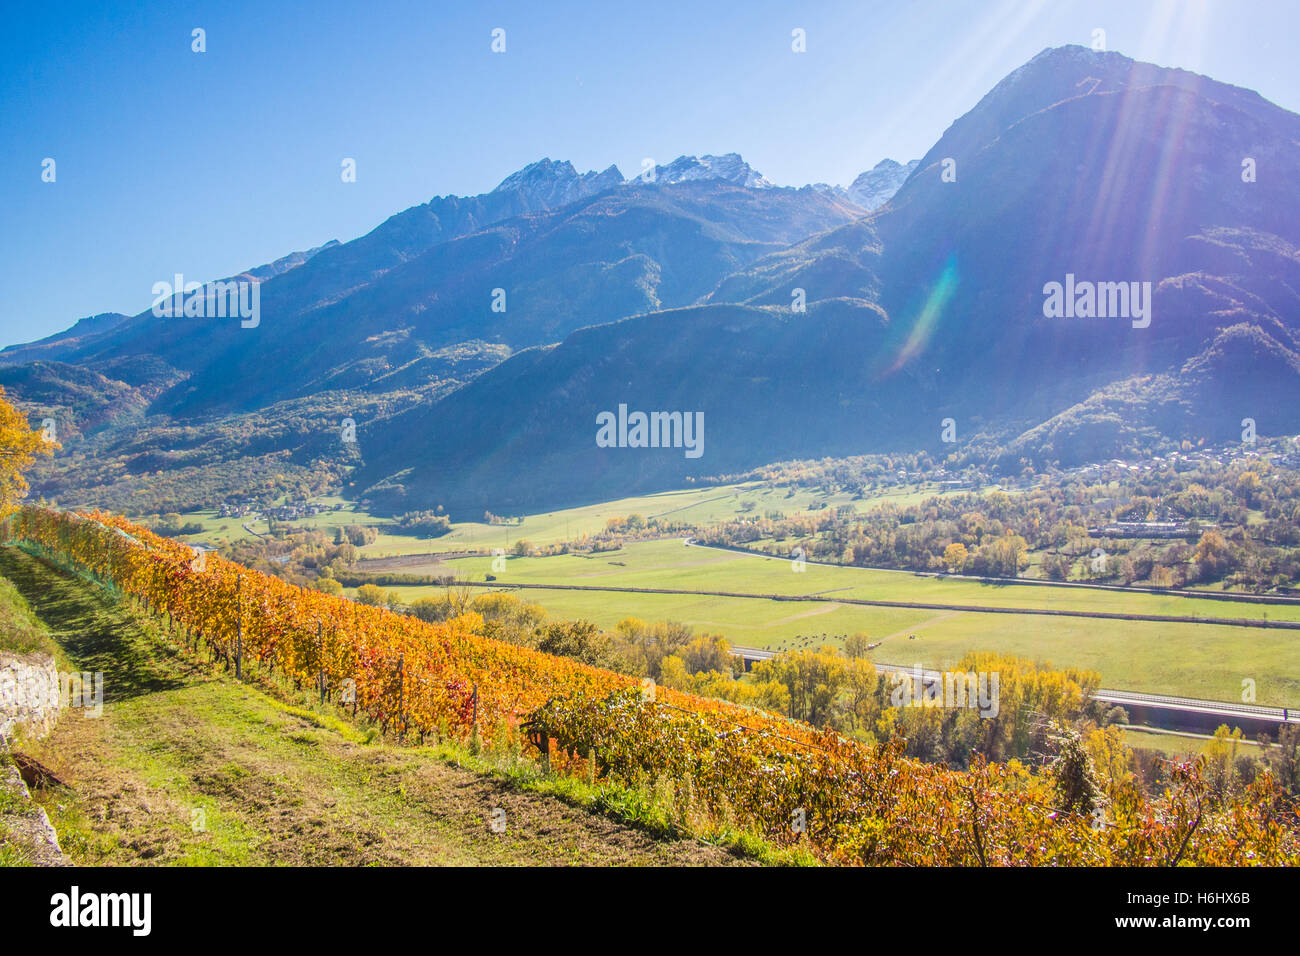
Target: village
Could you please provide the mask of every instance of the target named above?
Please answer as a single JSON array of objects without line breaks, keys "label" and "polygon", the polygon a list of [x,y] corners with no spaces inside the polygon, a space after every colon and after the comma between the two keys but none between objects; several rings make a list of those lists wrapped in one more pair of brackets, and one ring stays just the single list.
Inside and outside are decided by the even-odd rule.
[{"label": "village", "polygon": [[270,520],[298,520],[317,516],[328,511],[337,511],[342,509],[342,504],[327,505],[309,502],[305,499],[292,499],[281,505],[267,506],[252,500],[233,504],[227,503],[220,503],[214,506],[217,518],[231,518],[260,517]]}]

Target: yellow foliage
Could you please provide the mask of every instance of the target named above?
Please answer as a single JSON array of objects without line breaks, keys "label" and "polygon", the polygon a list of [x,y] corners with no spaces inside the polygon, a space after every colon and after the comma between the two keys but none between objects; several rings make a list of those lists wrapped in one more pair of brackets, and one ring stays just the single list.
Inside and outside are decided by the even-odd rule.
[{"label": "yellow foliage", "polygon": [[34,462],[38,455],[50,455],[55,448],[59,447],[56,442],[46,441],[41,433],[32,429],[24,416],[5,399],[5,390],[0,386],[0,518],[12,512],[17,502],[25,496],[28,486],[23,474]]}]

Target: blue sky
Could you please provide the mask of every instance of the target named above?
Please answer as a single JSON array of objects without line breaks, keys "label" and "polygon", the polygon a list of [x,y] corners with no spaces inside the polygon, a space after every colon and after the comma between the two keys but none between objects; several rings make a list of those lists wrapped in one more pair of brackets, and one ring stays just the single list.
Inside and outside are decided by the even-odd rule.
[{"label": "blue sky", "polygon": [[[105,311],[138,312],[150,306],[152,284],[180,272],[192,281],[222,277],[334,238],[347,240],[367,232],[389,215],[440,194],[486,192],[512,171],[543,156],[570,160],[581,170],[617,163],[626,176],[639,171],[643,156],[666,162],[681,154],[738,152],[776,184],[846,183],[882,158],[915,159],[1002,77],[1047,46],[1090,42],[1100,27],[1111,50],[1251,88],[1281,106],[1300,112],[1300,77],[1292,41],[1300,32],[1300,5],[1291,0],[1069,2],[1065,0],[865,0],[613,3],[272,2],[45,4],[10,6],[0,38],[0,277],[8,294],[0,310],[0,344],[31,340],[65,328],[79,317]],[[491,53],[491,30],[506,29],[506,53]],[[791,52],[791,30],[806,30],[807,53]],[[356,159],[357,182],[341,182],[340,162]],[[194,27],[206,30],[207,52],[190,51]],[[56,159],[56,182],[40,180],[45,157]]]}]

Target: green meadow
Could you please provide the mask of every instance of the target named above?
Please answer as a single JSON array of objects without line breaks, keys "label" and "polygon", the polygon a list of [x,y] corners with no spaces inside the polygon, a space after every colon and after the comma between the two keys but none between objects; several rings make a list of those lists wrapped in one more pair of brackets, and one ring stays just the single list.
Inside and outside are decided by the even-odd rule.
[{"label": "green meadow", "polygon": [[363,556],[371,558],[418,553],[439,553],[472,550],[511,549],[517,541],[524,540],[539,546],[567,541],[604,531],[608,519],[638,514],[646,518],[702,524],[776,511],[789,515],[807,510],[815,504],[832,508],[851,503],[859,510],[889,501],[901,504],[913,504],[934,493],[934,489],[900,491],[854,502],[848,494],[826,495],[816,491],[775,488],[762,482],[746,483],[676,491],[619,499],[587,506],[528,515],[517,521],[506,515],[507,523],[489,524],[483,521],[453,521],[452,532],[434,539],[421,539],[386,533],[384,524],[372,523],[381,532],[377,541],[363,549]]},{"label": "green meadow", "polygon": [[[949,609],[889,608],[844,604],[843,598],[1013,609],[1300,621],[1300,607],[1052,586],[994,585],[967,579],[810,564],[797,573],[789,560],[690,546],[675,537],[629,544],[614,552],[507,558],[502,572],[492,572],[492,557],[462,558],[399,569],[404,573],[446,574],[484,583],[490,573],[503,586],[525,588],[524,596],[544,606],[553,617],[584,618],[610,628],[626,617],[683,621],[699,632],[719,633],[735,644],[779,650],[839,642],[847,633],[864,632],[883,643],[872,655],[882,662],[944,667],[971,650],[993,650],[1099,670],[1106,687],[1225,700],[1240,700],[1243,679],[1255,680],[1259,703],[1300,705],[1300,633],[1234,626],[984,613]],[[365,558],[510,548],[521,539],[540,546],[602,531],[610,518],[633,514],[698,524],[775,511],[791,514],[816,506],[868,508],[887,500],[907,505],[934,493],[934,488],[916,487],[865,500],[780,488],[757,482],[639,496],[583,507],[536,514],[502,524],[455,522],[451,533],[432,540],[390,534],[391,522],[336,499],[344,507],[290,525],[327,531],[352,523],[377,528],[380,538],[361,550]],[[527,589],[528,585],[555,584],[602,588],[658,588],[750,594],[814,595],[825,600],[793,602],[719,596]],[[206,539],[245,537],[244,520],[199,513],[185,518],[202,522]],[[441,587],[396,588],[405,602],[441,593]],[[249,525],[264,533],[264,521]]]},{"label": "green meadow", "polygon": [[[851,503],[858,511],[888,502],[903,506],[918,503],[936,492],[935,486],[914,486],[855,501],[849,494],[825,494],[815,490],[789,490],[758,481],[631,497],[585,506],[517,517],[504,515],[505,523],[488,524],[481,516],[455,516],[477,520],[453,520],[451,533],[434,538],[421,538],[391,533],[392,519],[373,515],[338,497],[313,499],[314,503],[343,505],[341,510],[282,524],[290,528],[332,531],[339,526],[357,524],[375,528],[380,534],[376,541],[360,550],[365,558],[473,550],[510,549],[518,539],[537,545],[548,545],[604,531],[609,518],[638,514],[650,518],[699,524],[776,511],[791,515],[816,506],[834,508]],[[218,518],[213,510],[186,513],[184,521],[202,524],[204,531],[192,539],[237,540],[251,537],[241,526],[247,522],[259,534],[269,530],[264,519]]]},{"label": "green meadow", "polygon": [[[495,577],[499,584],[523,588],[521,594],[560,618],[586,618],[608,629],[625,617],[682,621],[700,632],[721,633],[733,644],[779,650],[840,642],[847,633],[864,632],[883,644],[871,656],[882,662],[941,668],[973,650],[992,650],[1100,671],[1107,688],[1239,701],[1244,678],[1255,680],[1259,703],[1290,705],[1300,703],[1300,632],[1179,622],[1128,621],[936,609],[886,608],[843,604],[841,598],[1003,607],[1296,620],[1300,609],[1057,587],[998,585],[893,572],[809,565],[803,573],[794,572],[789,561],[686,546],[678,539],[632,543],[619,551],[587,556],[569,555],[540,558],[509,558]],[[527,589],[542,584],[821,596],[823,601],[796,602],[720,596]],[[476,556],[404,571],[416,573],[453,570],[458,578],[483,582],[492,571],[490,558]],[[441,587],[408,586],[395,589],[406,602],[445,592]]]},{"label": "green meadow", "polygon": [[[1129,593],[1063,586],[987,584],[972,579],[928,576],[905,572],[810,564],[801,572],[794,571],[790,560],[687,545],[680,537],[628,544],[617,551],[594,554],[506,559],[506,570],[494,576],[503,584],[562,584],[601,587],[663,588],[740,592],[749,594],[824,595],[830,601],[840,598],[1023,609],[1038,608],[1072,611],[1290,621],[1300,621],[1300,606],[1233,602],[1155,594]],[[473,557],[401,569],[406,573],[445,573],[449,568],[460,578],[482,582],[491,571],[492,557]]]}]

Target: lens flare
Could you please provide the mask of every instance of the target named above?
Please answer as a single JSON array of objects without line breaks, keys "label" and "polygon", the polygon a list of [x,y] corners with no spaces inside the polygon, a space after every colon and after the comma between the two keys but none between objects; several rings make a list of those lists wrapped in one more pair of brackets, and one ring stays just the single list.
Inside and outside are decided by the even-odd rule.
[{"label": "lens flare", "polygon": [[930,290],[926,300],[913,322],[896,356],[885,368],[881,377],[893,375],[914,358],[923,352],[933,337],[940,320],[960,281],[955,257],[950,256],[942,271]]}]

